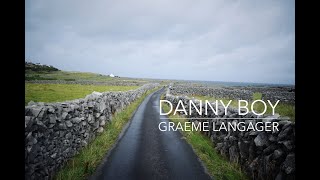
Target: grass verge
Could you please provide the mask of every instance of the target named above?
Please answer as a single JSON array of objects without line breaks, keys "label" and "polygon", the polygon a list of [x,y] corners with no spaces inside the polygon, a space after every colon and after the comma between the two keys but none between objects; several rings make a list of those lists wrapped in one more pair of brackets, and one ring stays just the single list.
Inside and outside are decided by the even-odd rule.
[{"label": "grass verge", "polygon": [[[208,172],[214,179],[221,180],[244,180],[249,178],[241,170],[239,165],[231,162],[227,159],[218,153],[218,152],[214,147],[214,145],[207,136],[204,135],[197,131],[180,131],[185,138],[187,142],[191,145],[197,155],[201,160],[207,168]],[[178,115],[169,114],[169,119],[176,124],[180,122],[184,126],[185,119],[173,119],[176,118],[182,118]],[[170,109],[167,104],[163,104],[163,111],[167,113]]]},{"label": "grass verge", "polygon": [[160,88],[156,88],[148,91],[138,99],[125,108],[123,111],[116,113],[111,122],[105,126],[105,131],[94,140],[81,150],[79,154],[75,156],[66,163],[64,167],[57,173],[54,179],[59,180],[76,180],[85,179],[92,174],[93,174],[97,167],[101,162],[107,153],[111,148],[116,141],[124,126],[129,121],[133,114],[133,113],[145,98],[149,94],[159,89]]},{"label": "grass verge", "polygon": [[94,91],[100,92],[111,91],[125,91],[135,89],[139,87],[140,86],[115,86],[95,85],[91,85],[69,84],[43,84],[25,83],[25,105],[27,105],[27,103],[31,101],[38,102],[58,102],[75,99],[79,98],[83,98]]}]

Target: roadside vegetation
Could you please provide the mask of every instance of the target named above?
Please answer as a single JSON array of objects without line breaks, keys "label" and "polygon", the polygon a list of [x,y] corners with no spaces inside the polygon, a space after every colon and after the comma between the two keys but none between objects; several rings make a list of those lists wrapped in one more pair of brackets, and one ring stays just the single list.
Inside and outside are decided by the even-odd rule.
[{"label": "roadside vegetation", "polygon": [[[275,113],[277,113],[282,116],[286,116],[290,118],[290,120],[295,121],[295,105],[293,104],[291,104],[279,102],[275,109]],[[195,95],[194,98],[201,100],[207,100],[211,101],[218,100],[222,100],[224,104],[226,104],[230,101],[228,100],[232,100],[230,106],[234,107],[238,107],[238,100],[231,99],[225,98],[218,98],[211,96],[205,96]],[[258,102],[254,104],[254,110],[259,113],[263,112],[264,108],[264,106],[262,103]],[[262,99],[262,94],[257,92],[258,93],[253,93],[252,97],[252,101],[251,101],[249,102],[248,106],[251,106],[252,102],[253,101],[256,100]],[[268,115],[272,115],[272,109],[269,104],[268,102],[267,104],[267,109],[265,114]]]},{"label": "roadside vegetation", "polygon": [[115,113],[114,117],[113,117],[111,122],[105,126],[105,130],[102,134],[97,136],[95,140],[94,140],[81,150],[79,154],[75,156],[66,163],[64,167],[57,173],[54,179],[59,180],[77,180],[86,179],[95,172],[96,169],[103,159],[108,151],[112,148],[113,144],[117,141],[118,137],[126,123],[130,120],[134,112],[145,98],[145,97],[159,88],[155,88],[155,89],[147,91],[145,94],[125,108],[123,111]]},{"label": "roadside vegetation", "polygon": [[140,86],[115,86],[95,85],[91,85],[69,84],[43,84],[29,83],[25,83],[25,105],[27,105],[29,101],[40,102],[60,102],[68,100],[71,100],[79,98],[83,98],[94,91],[100,92],[111,91],[124,91],[136,89]]},{"label": "roadside vegetation", "polygon": [[[208,137],[204,135],[197,131],[180,131],[183,136],[184,136],[186,141],[191,145],[197,155],[205,165],[209,174],[215,179],[220,180],[224,180],[226,179],[231,180],[235,179],[239,180],[243,180],[248,179],[244,172],[242,172],[239,165],[231,162],[227,159],[218,153],[218,152],[215,148],[215,146]],[[176,118],[182,118],[178,114],[174,115],[169,113],[169,119],[176,124],[180,122],[184,126],[183,122],[188,121],[185,119],[173,119]],[[168,112],[171,108],[165,103],[163,106],[163,111]]]}]

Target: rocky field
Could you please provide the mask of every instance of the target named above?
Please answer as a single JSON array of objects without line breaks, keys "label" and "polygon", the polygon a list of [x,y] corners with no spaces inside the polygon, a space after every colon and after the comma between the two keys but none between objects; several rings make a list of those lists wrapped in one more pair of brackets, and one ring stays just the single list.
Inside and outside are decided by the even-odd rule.
[{"label": "rocky field", "polygon": [[284,103],[295,104],[295,86],[214,86],[197,84],[181,83],[176,83],[171,85],[171,93],[175,95],[193,95],[210,96],[218,98],[239,99],[251,101],[254,93],[262,93],[262,100],[267,100],[274,101],[279,100]]}]

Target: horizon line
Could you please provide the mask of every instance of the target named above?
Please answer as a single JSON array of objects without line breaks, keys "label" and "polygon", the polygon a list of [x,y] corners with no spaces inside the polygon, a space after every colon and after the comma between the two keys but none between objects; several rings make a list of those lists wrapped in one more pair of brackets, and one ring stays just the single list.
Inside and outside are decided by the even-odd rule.
[{"label": "horizon line", "polygon": [[[142,77],[133,77],[135,76],[129,77],[125,76],[117,75],[118,76],[126,78],[131,78],[146,79],[165,80],[169,80],[186,81],[198,81],[209,82],[226,83],[248,83],[252,84],[269,85],[282,85],[291,86],[295,86],[295,82],[291,83],[280,83],[262,82],[246,82],[232,81],[214,80],[204,80],[180,79],[169,79],[163,78],[165,79],[160,78]],[[58,69],[64,71],[77,72],[90,73],[106,75],[107,76],[111,74],[107,74],[103,73],[104,74],[97,72],[86,71],[72,70],[63,70],[64,68],[60,69]],[[43,65],[47,65],[38,62],[28,61],[25,58],[25,62],[38,63]],[[49,65],[47,66],[52,66],[54,65]],[[115,74],[115,73],[111,73],[113,74]]]}]

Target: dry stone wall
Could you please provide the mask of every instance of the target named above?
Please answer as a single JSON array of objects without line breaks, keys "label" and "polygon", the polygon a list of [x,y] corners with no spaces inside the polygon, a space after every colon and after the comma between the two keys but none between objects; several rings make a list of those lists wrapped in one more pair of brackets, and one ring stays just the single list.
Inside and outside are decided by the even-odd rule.
[{"label": "dry stone wall", "polygon": [[293,104],[295,103],[295,94],[294,87],[236,87],[214,86],[199,86],[193,85],[191,86],[187,84],[175,84],[172,86],[171,93],[174,95],[193,95],[212,96],[218,98],[222,98],[239,99],[251,101],[254,93],[262,93],[262,99],[267,99],[273,102],[280,100],[281,102]]},{"label": "dry stone wall", "polygon": [[[218,127],[221,123],[234,122],[245,122],[246,128],[250,122],[254,124],[260,122],[278,122],[279,126],[278,127],[279,131],[228,131],[223,130],[219,131],[213,131],[211,127],[209,131],[203,132],[206,136],[208,136],[215,145],[216,150],[231,161],[239,164],[251,179],[268,180],[295,179],[295,123],[291,121],[280,119],[282,117],[275,116],[269,119],[257,119],[257,116],[251,113],[241,117],[235,109],[229,108],[226,115],[223,108],[219,107],[218,115],[216,115],[210,110],[207,115],[203,114],[200,116],[193,107],[193,113],[186,116],[189,121],[197,123],[200,122],[209,122],[209,126],[210,128],[214,122]],[[194,101],[197,107],[200,107],[199,102],[186,96],[178,96],[170,94],[170,89],[168,89],[165,95],[165,99],[169,101],[176,107],[180,99],[185,104],[185,108],[189,109],[188,105],[190,100]],[[240,119],[224,119],[226,118],[242,118]],[[204,105],[202,104],[202,110],[204,113]],[[201,117],[207,119],[200,120]]]},{"label": "dry stone wall", "polygon": [[101,93],[95,92],[81,99],[59,103],[30,103],[25,108],[25,179],[51,179],[55,172],[69,159],[78,153],[84,147],[94,139],[100,133],[104,131],[104,129],[112,119],[114,113],[122,110],[131,103],[148,91],[158,86],[158,83],[144,85],[137,89],[124,92],[105,92]]}]

